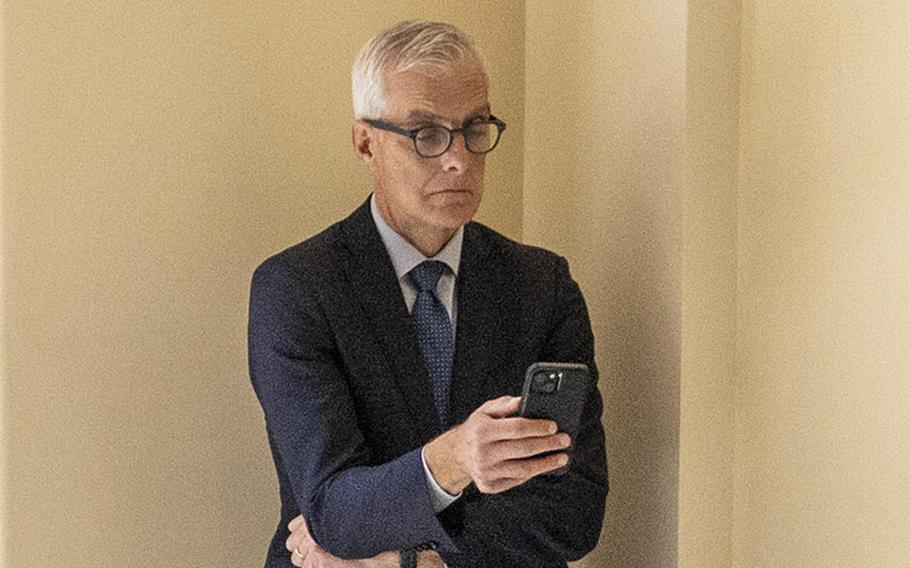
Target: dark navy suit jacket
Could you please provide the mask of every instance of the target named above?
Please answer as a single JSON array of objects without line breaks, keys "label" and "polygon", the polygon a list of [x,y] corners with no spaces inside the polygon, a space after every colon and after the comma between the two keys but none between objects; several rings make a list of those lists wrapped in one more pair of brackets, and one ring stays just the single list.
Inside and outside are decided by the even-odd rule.
[{"label": "dark navy suit jacket", "polygon": [[[310,239],[267,259],[253,275],[249,321],[249,360],[252,383],[263,409],[280,488],[281,517],[267,556],[266,567],[291,567],[285,544],[288,521],[302,513],[317,544],[338,557],[355,558],[427,544],[435,546],[450,567],[473,566],[509,567],[560,566],[589,552],[599,539],[608,487],[603,429],[601,425],[602,399],[595,385],[591,388],[567,475],[542,476],[501,494],[482,494],[471,484],[459,500],[437,515],[433,511],[420,456],[421,447],[439,434],[432,395],[413,326],[394,269],[373,222],[368,201],[347,218]],[[461,422],[486,400],[505,395],[519,396],[527,366],[536,361],[583,362],[595,372],[593,339],[584,300],[562,257],[514,242],[475,222],[466,225],[456,292],[458,301],[456,347],[450,405],[453,425]]]}]

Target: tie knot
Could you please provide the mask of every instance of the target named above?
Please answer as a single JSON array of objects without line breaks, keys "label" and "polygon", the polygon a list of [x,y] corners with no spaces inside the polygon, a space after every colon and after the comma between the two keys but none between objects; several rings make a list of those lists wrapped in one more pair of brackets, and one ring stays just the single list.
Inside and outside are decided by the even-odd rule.
[{"label": "tie knot", "polygon": [[429,291],[434,293],[439,279],[447,267],[446,264],[440,261],[425,261],[412,269],[409,273],[411,280],[417,289],[421,292]]}]

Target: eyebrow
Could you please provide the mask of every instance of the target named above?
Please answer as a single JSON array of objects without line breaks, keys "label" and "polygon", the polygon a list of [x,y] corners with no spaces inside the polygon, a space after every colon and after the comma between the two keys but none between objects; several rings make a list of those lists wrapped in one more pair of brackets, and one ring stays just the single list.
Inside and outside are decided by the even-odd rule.
[{"label": "eyebrow", "polygon": [[[415,110],[410,112],[405,120],[405,124],[411,124],[421,122],[430,122],[434,123],[443,122],[448,119],[430,111],[422,110]],[[490,114],[490,106],[488,102],[473,110],[463,122],[463,125],[467,124],[476,119]]]}]

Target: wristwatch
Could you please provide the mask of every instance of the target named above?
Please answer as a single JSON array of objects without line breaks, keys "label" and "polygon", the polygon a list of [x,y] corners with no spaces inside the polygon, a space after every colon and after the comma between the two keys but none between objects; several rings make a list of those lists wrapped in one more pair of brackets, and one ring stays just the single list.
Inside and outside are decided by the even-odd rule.
[{"label": "wristwatch", "polygon": [[400,553],[400,568],[417,568],[417,550],[413,549],[402,550]]},{"label": "wristwatch", "polygon": [[431,541],[412,548],[400,551],[400,568],[417,568],[417,556],[418,552],[430,550],[436,550],[438,547],[438,543]]}]

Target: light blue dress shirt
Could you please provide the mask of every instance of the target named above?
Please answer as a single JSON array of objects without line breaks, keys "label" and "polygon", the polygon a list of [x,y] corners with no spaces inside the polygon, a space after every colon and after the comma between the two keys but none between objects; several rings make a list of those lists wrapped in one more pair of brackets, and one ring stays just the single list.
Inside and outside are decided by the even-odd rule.
[{"label": "light blue dress shirt", "polygon": [[[460,262],[464,228],[460,227],[446,245],[433,258],[427,258],[416,248],[387,224],[377,207],[374,194],[370,201],[371,213],[381,239],[391,259],[409,314],[412,310],[418,293],[407,274],[419,264],[427,260],[438,260],[448,265],[451,271],[443,274],[437,284],[436,293],[438,298],[448,312],[454,331],[456,331],[457,307],[455,288]],[[434,510],[437,514],[460,497],[461,493],[453,495],[444,490],[435,479],[427,466],[424,447],[421,456]]]}]

